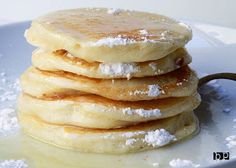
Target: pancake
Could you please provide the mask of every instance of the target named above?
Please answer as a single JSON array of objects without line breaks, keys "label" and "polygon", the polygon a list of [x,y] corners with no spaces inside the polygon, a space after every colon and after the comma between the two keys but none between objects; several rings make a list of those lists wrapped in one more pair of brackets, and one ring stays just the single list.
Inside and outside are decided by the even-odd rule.
[{"label": "pancake", "polygon": [[64,10],[51,13],[38,18],[33,21],[30,28],[25,32],[25,36],[28,42],[31,44],[41,48],[53,51],[61,49],[65,49],[74,56],[87,61],[110,62],[122,63],[127,62],[141,62],[160,59],[179,48],[183,47],[192,37],[192,33],[190,28],[184,24],[164,16],[150,13],[124,10],[111,11],[111,10],[104,8],[82,8],[80,9]]},{"label": "pancake", "polygon": [[147,123],[120,129],[100,130],[102,129],[91,129],[79,127],[64,125],[49,124],[32,115],[28,115],[24,113],[18,113],[20,123],[22,128],[25,133],[39,140],[62,148],[85,152],[104,153],[109,153],[116,154],[141,151],[149,149],[159,148],[173,142],[178,141],[190,135],[198,129],[197,120],[192,112],[186,112],[176,116],[161,120],[151,122],[147,122]]},{"label": "pancake", "polygon": [[89,62],[73,56],[65,50],[58,50],[53,52],[40,49],[38,49],[33,52],[32,59],[33,66],[34,66],[42,70],[53,71],[58,71],[60,70],[69,72],[80,75],[86,76],[92,78],[101,78],[105,79],[114,78],[125,78],[140,77],[160,75],[164,74],[179,68],[190,63],[191,61],[191,57],[185,49],[181,48],[158,60],[138,63],[109,63]]},{"label": "pancake", "polygon": [[176,115],[185,111],[191,111],[197,107],[200,103],[200,98],[199,94],[195,93],[194,95],[188,97],[174,98],[169,98],[158,100],[141,101],[135,102],[114,101],[99,96],[93,95],[85,95],[73,97],[69,97],[58,99],[38,99],[33,97],[26,94],[22,94],[19,98],[18,104],[18,108],[19,112],[25,113],[29,114],[34,115],[47,122],[57,124],[61,124],[72,125],[90,128],[101,128],[106,129],[122,127],[136,124],[142,122],[170,117]]},{"label": "pancake", "polygon": [[60,71],[54,72],[46,71],[42,71],[32,67],[27,70],[21,77],[21,85],[24,92],[38,98],[47,97],[61,97],[71,95],[78,95],[88,93],[99,95],[113,100],[134,101],[145,100],[158,99],[170,97],[177,97],[190,96],[196,91],[197,87],[198,79],[195,73],[189,67],[185,66],[175,71],[160,76],[139,78],[132,78],[131,80],[121,79],[112,80],[110,79],[98,79],[81,76],[71,73]]}]

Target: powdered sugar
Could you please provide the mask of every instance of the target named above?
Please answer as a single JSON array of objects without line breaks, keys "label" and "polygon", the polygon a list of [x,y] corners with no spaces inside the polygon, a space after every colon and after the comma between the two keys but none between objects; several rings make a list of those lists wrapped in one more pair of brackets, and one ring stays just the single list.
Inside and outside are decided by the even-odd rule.
[{"label": "powdered sugar", "polygon": [[89,46],[95,46],[93,47],[107,46],[111,48],[115,46],[124,45],[134,44],[139,43],[157,43],[163,40],[165,38],[161,38],[158,40],[153,40],[149,39],[145,36],[141,37],[141,40],[137,41],[134,39],[127,37],[119,35],[116,37],[107,37],[100,39],[97,41],[93,42],[89,42],[84,45]]},{"label": "powdered sugar", "polygon": [[107,12],[108,14],[117,15],[118,15],[122,12],[126,10],[113,8],[112,9],[108,9]]},{"label": "powdered sugar", "polygon": [[149,93],[146,91],[136,90],[134,91],[130,91],[129,94],[132,95],[141,95]]},{"label": "powdered sugar", "polygon": [[103,74],[116,77],[119,76],[124,77],[125,75],[128,79],[129,78],[131,77],[133,73],[137,72],[139,69],[135,63],[103,63],[99,64],[99,69],[101,72]]},{"label": "powdered sugar", "polygon": [[126,141],[125,145],[130,146],[128,145],[133,145],[137,140],[133,138],[134,139],[130,139],[126,140]]},{"label": "powdered sugar", "polygon": [[125,114],[131,115],[135,115],[135,114],[140,116],[143,117],[147,118],[150,117],[156,117],[161,116],[161,113],[159,109],[152,109],[148,110],[142,109],[133,109],[129,107],[130,108],[126,108],[122,109],[122,112]]},{"label": "powdered sugar", "polygon": [[158,85],[154,84],[155,85],[149,85],[148,88],[149,89],[148,92],[148,96],[152,97],[156,97],[157,96],[161,94],[159,93],[161,93],[159,89],[160,87]]},{"label": "powdered sugar", "polygon": [[28,166],[25,162],[24,160],[14,160],[10,159],[12,160],[5,160],[1,162],[0,163],[0,168],[27,168]]},{"label": "powdered sugar", "polygon": [[132,138],[133,137],[139,135],[145,134],[145,131],[137,131],[135,132],[127,132],[122,134],[122,137]]},{"label": "powdered sugar", "polygon": [[12,108],[5,108],[1,110],[0,111],[0,136],[5,136],[11,133],[16,131],[19,127],[17,119],[15,115],[15,110]]},{"label": "powdered sugar", "polygon": [[227,147],[231,149],[231,148],[235,148],[236,146],[236,135],[230,135],[232,136],[228,136],[225,140],[227,141],[226,146],[227,144]]},{"label": "powdered sugar", "polygon": [[[177,140],[175,136],[170,134],[169,132],[164,129],[157,129],[153,131],[144,132],[146,131],[130,132],[128,132],[121,135],[124,137],[130,138],[126,140],[125,145],[132,145],[138,141],[141,141],[145,143],[150,146],[157,147],[163,146],[170,143],[170,142],[175,141]],[[145,136],[142,138],[135,138],[135,136],[137,136],[140,135]]]},{"label": "powdered sugar", "polygon": [[195,164],[190,160],[184,160],[178,159],[174,159],[170,161],[169,164],[171,167],[176,168],[193,168],[200,167],[200,165],[199,164]]},{"label": "powdered sugar", "polygon": [[[155,129],[157,130],[149,131],[139,131],[122,133],[121,136],[126,138],[124,146],[131,146],[135,144],[135,143],[139,143],[141,142],[146,144],[149,146],[158,147],[166,145],[173,141],[175,141],[177,140],[175,136],[170,134],[169,132],[164,129]],[[113,139],[117,136],[115,134],[112,133],[102,137],[105,139]]]},{"label": "powdered sugar", "polygon": [[109,37],[103,38],[95,42],[90,42],[89,45],[92,46],[107,46],[111,48],[114,46],[120,45],[124,45],[136,43],[137,42],[133,39],[125,38],[126,37],[121,37],[121,35],[116,36],[118,37]]},{"label": "powdered sugar", "polygon": [[153,62],[152,62],[150,64],[149,62],[149,66],[153,69],[151,70],[155,71],[157,70],[157,63]]},{"label": "powdered sugar", "polygon": [[139,30],[139,33],[142,35],[148,35],[148,31],[145,29],[141,29],[143,30]]},{"label": "powdered sugar", "polygon": [[13,106],[17,97],[17,95],[20,90],[19,84],[19,80],[13,80],[9,77],[8,77],[6,72],[0,72],[0,75],[2,79],[0,82],[0,137],[2,136],[6,136],[13,133],[17,131],[19,127],[15,109]]},{"label": "powdered sugar", "polygon": [[171,141],[175,141],[177,140],[175,136],[170,134],[169,132],[164,129],[158,129],[154,131],[150,131],[146,134],[144,139],[147,144],[152,146],[154,147],[159,146],[163,146],[171,142]]},{"label": "powdered sugar", "polygon": [[164,31],[160,34],[160,40],[166,40],[168,37],[169,31],[166,30]]},{"label": "powdered sugar", "polygon": [[131,91],[130,90],[129,95],[148,95],[150,97],[156,97],[160,95],[161,94],[165,94],[164,90],[161,90],[159,86],[160,85],[154,84],[152,85],[148,85],[148,87],[146,91],[140,90]]},{"label": "powdered sugar", "polygon": [[[2,76],[2,80],[1,81],[2,85],[3,85],[5,86],[1,87],[0,92],[0,102],[11,101],[16,100],[17,96],[17,94],[20,90],[19,84],[19,80],[18,79],[12,82],[6,82],[8,81],[6,77],[4,76],[6,75]],[[1,73],[4,74],[6,73]]]}]

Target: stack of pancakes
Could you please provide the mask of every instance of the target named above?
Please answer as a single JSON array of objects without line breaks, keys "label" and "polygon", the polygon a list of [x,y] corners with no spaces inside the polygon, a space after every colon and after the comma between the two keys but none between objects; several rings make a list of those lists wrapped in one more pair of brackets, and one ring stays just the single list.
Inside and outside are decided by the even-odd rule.
[{"label": "stack of pancakes", "polygon": [[194,71],[187,66],[191,61],[191,57],[183,47],[191,38],[192,34],[190,28],[182,23],[160,15],[143,12],[98,8],[79,9],[59,11],[45,15],[33,21],[31,27],[26,31],[25,35],[29,43],[38,47],[32,54],[32,65],[21,77],[21,83],[23,91],[18,101],[19,117],[24,132],[37,139],[61,147],[81,151],[103,153],[124,153],[156,148],[181,139],[193,133],[197,128],[197,122],[192,111],[200,104],[200,98],[197,92],[198,79]]}]

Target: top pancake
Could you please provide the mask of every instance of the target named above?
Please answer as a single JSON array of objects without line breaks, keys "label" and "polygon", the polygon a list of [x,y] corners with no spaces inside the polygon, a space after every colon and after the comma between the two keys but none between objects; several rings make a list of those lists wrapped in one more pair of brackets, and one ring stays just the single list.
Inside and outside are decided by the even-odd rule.
[{"label": "top pancake", "polygon": [[66,10],[54,12],[41,17],[33,21],[31,27],[26,31],[25,35],[29,43],[30,43],[41,48],[52,50],[65,49],[74,56],[88,61],[109,62],[141,62],[160,59],[177,49],[184,46],[192,37],[191,29],[187,26],[181,23],[167,17],[161,15],[142,12],[122,10],[111,10],[104,8],[82,8],[80,9]]}]

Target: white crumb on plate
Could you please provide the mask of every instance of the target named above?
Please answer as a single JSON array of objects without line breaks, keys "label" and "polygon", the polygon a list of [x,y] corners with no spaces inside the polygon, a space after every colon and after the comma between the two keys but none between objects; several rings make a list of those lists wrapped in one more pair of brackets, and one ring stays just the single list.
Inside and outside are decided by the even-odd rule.
[{"label": "white crumb on plate", "polygon": [[236,135],[232,135],[225,138],[225,139],[227,143],[226,144],[226,145],[229,149],[234,148],[236,147]]},{"label": "white crumb on plate", "polygon": [[140,116],[143,117],[147,118],[152,117],[156,117],[161,116],[161,112],[160,109],[147,109],[149,110],[143,109],[133,109],[129,107],[127,108],[122,109],[123,114],[134,115],[135,115],[135,114]]},{"label": "white crumb on plate", "polygon": [[195,168],[200,167],[200,164],[195,164],[190,160],[182,160],[178,158],[179,159],[174,159],[169,162],[169,165],[173,168]]},{"label": "white crumb on plate", "polygon": [[11,159],[9,160],[5,160],[0,162],[0,168],[28,168],[28,166],[25,161],[26,160],[15,160]]},{"label": "white crumb on plate", "polygon": [[177,140],[175,136],[170,134],[169,132],[164,129],[158,129],[154,131],[149,131],[145,136],[144,141],[149,145],[154,147],[159,146],[163,146],[170,143],[170,142],[175,141]]},{"label": "white crumb on plate", "polygon": [[125,77],[130,78],[132,75],[134,73],[138,71],[139,71],[139,70],[138,66],[134,63],[100,63],[99,65],[99,69],[101,73],[107,75],[115,77],[120,76],[118,77],[122,77],[127,76]]}]

